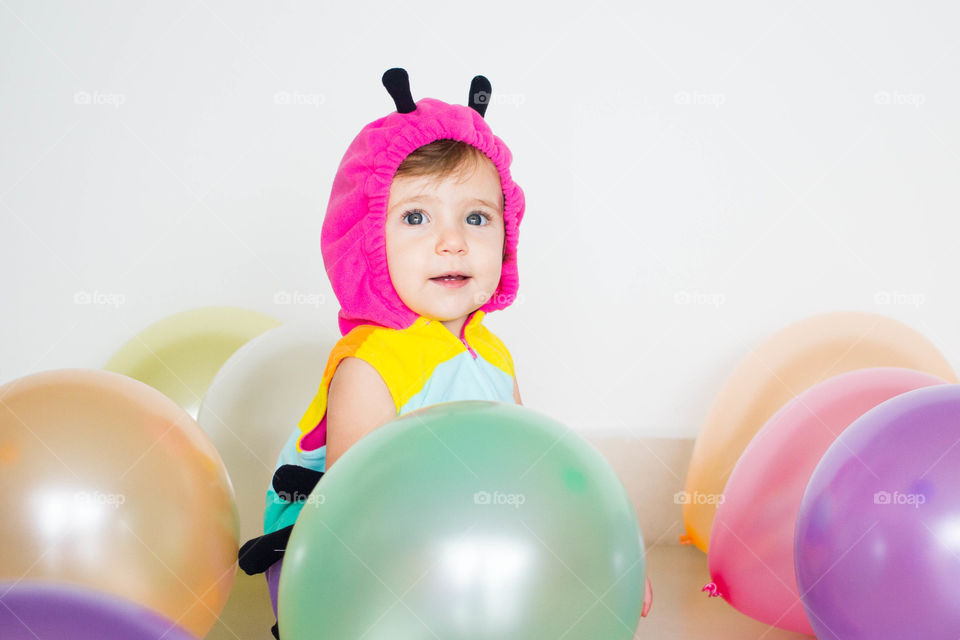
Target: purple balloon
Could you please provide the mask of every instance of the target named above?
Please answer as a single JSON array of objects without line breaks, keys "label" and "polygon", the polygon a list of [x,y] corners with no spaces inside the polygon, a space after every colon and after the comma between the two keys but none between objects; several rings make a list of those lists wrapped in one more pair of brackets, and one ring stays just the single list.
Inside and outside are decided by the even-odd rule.
[{"label": "purple balloon", "polygon": [[110,640],[197,640],[194,636],[160,614],[117,596],[70,584],[62,583],[20,581],[22,582],[0,582],[0,638],[7,640]]},{"label": "purple balloon", "polygon": [[816,466],[802,498],[795,535],[795,564],[797,583],[807,616],[819,640],[873,640],[890,638],[957,639],[960,635],[960,427],[960,384],[924,387],[891,398],[863,414],[838,437]]},{"label": "purple balloon", "polygon": [[277,602],[279,581],[282,564],[282,559],[276,562],[269,567],[265,574],[268,585],[270,595],[275,618],[277,615],[278,609]]}]

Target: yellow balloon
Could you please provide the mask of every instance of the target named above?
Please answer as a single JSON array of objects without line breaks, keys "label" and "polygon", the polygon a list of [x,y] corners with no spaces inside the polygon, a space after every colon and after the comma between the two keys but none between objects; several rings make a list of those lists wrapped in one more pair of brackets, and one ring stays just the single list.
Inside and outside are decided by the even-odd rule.
[{"label": "yellow balloon", "polygon": [[123,374],[152,386],[178,403],[195,419],[204,394],[221,366],[240,347],[255,337],[280,325],[280,321],[259,312],[233,307],[206,307],[182,312],[156,322],[128,341],[109,360],[103,369]]},{"label": "yellow balloon", "polygon": [[223,463],[208,437],[183,409],[157,390],[124,375],[98,370],[64,369],[31,374],[0,387],[0,546],[0,580],[39,579],[79,584],[130,599],[161,613],[200,638],[210,630],[227,599],[236,574],[239,525],[233,491]]},{"label": "yellow balloon", "polygon": [[788,326],[769,338],[739,363],[720,391],[696,440],[687,477],[683,514],[686,532],[680,539],[707,552],[718,501],[733,469],[749,442],[771,416],[796,395],[822,381],[845,372],[862,368],[885,366],[903,367],[931,373],[949,382],[958,382],[955,373],[942,355],[930,341],[906,325],[881,315],[864,312],[834,312],[810,317]]}]

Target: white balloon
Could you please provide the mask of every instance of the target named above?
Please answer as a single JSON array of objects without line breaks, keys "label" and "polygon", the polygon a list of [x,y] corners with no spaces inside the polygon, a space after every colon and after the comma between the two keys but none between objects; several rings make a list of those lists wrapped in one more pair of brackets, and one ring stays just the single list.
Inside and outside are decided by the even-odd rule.
[{"label": "white balloon", "polygon": [[240,348],[228,359],[215,376],[200,405],[197,421],[212,440],[225,464],[234,488],[241,524],[241,542],[263,534],[263,516],[266,492],[271,483],[276,461],[284,445],[297,426],[319,387],[329,354],[341,335],[334,320],[328,323],[289,323],[263,333]]}]

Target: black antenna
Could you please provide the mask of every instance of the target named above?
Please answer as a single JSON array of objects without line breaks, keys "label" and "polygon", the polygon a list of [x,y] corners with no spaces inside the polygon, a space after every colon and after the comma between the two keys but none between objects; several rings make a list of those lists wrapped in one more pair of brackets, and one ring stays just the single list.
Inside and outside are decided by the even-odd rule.
[{"label": "black antenna", "polygon": [[489,80],[485,77],[481,75],[477,75],[473,79],[471,83],[468,99],[468,106],[475,110],[483,117],[489,104],[492,89]]},{"label": "black antenna", "polygon": [[416,105],[411,94],[408,75],[405,69],[401,68],[390,68],[382,75],[382,83],[393,99],[398,113],[408,113],[416,110]]}]

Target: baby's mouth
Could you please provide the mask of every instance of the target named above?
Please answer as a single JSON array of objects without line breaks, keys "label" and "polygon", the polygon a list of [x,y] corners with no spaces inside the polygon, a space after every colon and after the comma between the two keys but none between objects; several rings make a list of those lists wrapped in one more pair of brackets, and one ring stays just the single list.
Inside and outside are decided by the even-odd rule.
[{"label": "baby's mouth", "polygon": [[431,280],[453,282],[451,281],[465,280],[471,277],[466,275],[460,274],[449,274],[446,275],[430,278]]}]

